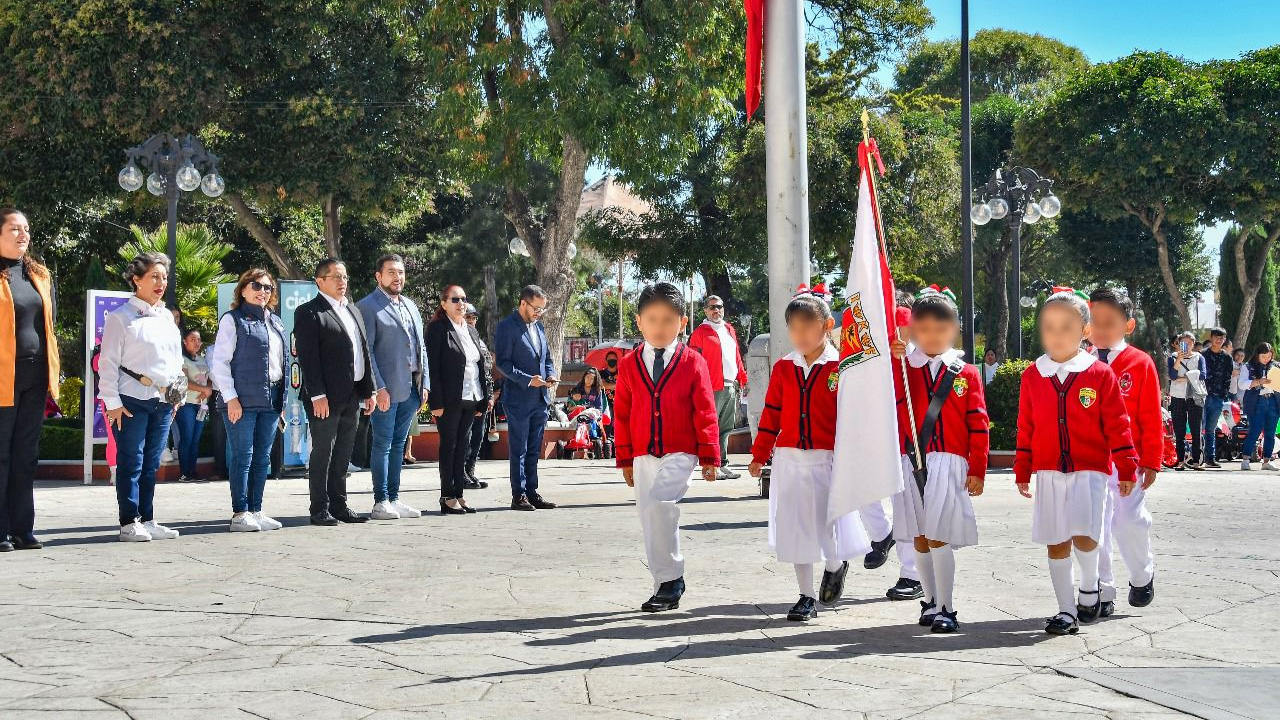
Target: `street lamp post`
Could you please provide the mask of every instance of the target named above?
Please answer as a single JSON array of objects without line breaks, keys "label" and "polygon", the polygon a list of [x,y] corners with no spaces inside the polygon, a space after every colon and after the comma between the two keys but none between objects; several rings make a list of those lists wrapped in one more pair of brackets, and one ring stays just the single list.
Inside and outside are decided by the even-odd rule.
[{"label": "street lamp post", "polygon": [[1015,326],[1016,332],[1015,355],[1020,359],[1023,355],[1021,284],[1021,227],[1023,223],[1034,224],[1042,218],[1052,218],[1059,214],[1062,202],[1052,192],[1053,181],[1028,168],[1016,166],[1009,169],[997,168],[985,185],[975,189],[979,201],[970,208],[970,220],[977,225],[984,225],[993,220],[1005,219],[1011,231],[1013,249]]},{"label": "street lamp post", "polygon": [[[180,191],[190,192],[199,188],[207,197],[218,197],[225,191],[225,181],[218,172],[218,157],[204,148],[199,139],[189,134],[181,137],[160,132],[139,145],[125,150],[128,163],[118,172],[118,182],[122,189],[132,193],[144,185],[151,194],[165,197],[168,205],[167,222],[168,243],[167,252],[170,262],[170,276],[166,294],[166,303],[176,306],[177,212]],[[151,171],[145,178],[140,165]],[[199,168],[204,168],[207,172],[202,176]]]}]

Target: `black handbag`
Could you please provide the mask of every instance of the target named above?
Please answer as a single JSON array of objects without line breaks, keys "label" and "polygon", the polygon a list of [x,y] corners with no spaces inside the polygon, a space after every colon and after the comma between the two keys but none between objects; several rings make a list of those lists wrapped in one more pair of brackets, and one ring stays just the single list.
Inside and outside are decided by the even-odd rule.
[{"label": "black handbag", "polygon": [[928,444],[934,433],[937,421],[947,397],[952,391],[955,379],[963,370],[964,366],[963,360],[957,360],[947,366],[928,407],[916,440],[923,443],[924,447],[913,447],[914,452],[909,453],[909,458],[912,465],[914,478],[919,490],[922,503],[924,497],[927,480],[927,468],[924,462]]}]

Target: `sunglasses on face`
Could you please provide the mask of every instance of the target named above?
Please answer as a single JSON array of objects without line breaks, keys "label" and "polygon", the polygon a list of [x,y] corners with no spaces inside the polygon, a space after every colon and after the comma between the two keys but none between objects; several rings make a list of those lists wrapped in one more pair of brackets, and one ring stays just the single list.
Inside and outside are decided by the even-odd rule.
[{"label": "sunglasses on face", "polygon": [[720,311],[724,310],[724,305],[708,305],[706,309],[713,311]]},{"label": "sunglasses on face", "polygon": [[268,293],[273,292],[275,288],[274,285],[261,283],[257,281],[250,281],[247,286],[254,291],[264,291]]},{"label": "sunglasses on face", "polygon": [[467,302],[467,298],[464,296],[460,297],[451,297],[447,299],[453,304],[462,304]]}]

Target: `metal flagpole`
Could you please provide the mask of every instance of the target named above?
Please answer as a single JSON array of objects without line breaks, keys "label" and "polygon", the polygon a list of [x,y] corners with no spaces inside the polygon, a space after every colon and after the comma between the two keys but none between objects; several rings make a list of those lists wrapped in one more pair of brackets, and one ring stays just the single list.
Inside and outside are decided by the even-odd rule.
[{"label": "metal flagpole", "polygon": [[785,310],[798,285],[809,282],[810,264],[807,183],[807,153],[804,3],[800,0],[766,0],[764,86],[767,90],[765,105],[768,266],[770,335],[770,363],[775,362],[790,349],[785,327]]}]

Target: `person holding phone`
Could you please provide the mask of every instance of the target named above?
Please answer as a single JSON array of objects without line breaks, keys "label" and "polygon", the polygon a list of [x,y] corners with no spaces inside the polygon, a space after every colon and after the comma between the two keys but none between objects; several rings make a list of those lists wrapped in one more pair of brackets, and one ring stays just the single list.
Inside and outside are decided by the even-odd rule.
[{"label": "person holding phone", "polygon": [[[1206,365],[1203,356],[1193,350],[1194,335],[1187,330],[1176,338],[1173,353],[1169,356],[1167,364],[1170,381],[1169,396],[1178,462],[1174,469],[1180,471],[1188,469],[1203,470],[1201,463],[1201,428],[1203,413],[1201,402],[1197,400],[1197,386],[1203,387],[1203,379],[1206,374]],[[1190,462],[1187,462],[1187,445],[1186,434],[1189,430],[1191,435]]]}]

